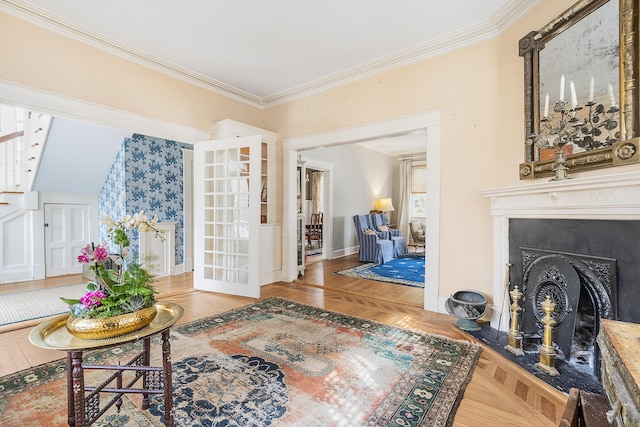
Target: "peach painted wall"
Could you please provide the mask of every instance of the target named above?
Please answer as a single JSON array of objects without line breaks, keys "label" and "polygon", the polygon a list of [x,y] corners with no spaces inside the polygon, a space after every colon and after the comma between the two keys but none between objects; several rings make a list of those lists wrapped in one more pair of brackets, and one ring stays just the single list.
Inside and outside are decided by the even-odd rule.
[{"label": "peach painted wall", "polygon": [[0,12],[0,79],[39,90],[179,124],[207,131],[211,130],[211,124],[226,117],[260,127],[262,119],[262,110],[153,70],[37,26],[13,16]]},{"label": "peach painted wall", "polygon": [[498,61],[498,41],[494,39],[416,64],[378,75],[306,98],[270,108],[265,112],[265,126],[277,129],[281,138],[309,134],[417,113],[434,109],[441,109],[442,138],[440,260],[440,297],[447,296],[456,290],[471,288],[491,293],[491,251],[492,223],[489,213],[489,201],[478,195],[479,191],[496,186],[495,171],[498,146],[497,129],[499,118],[496,114],[498,93],[498,76],[495,72],[495,66]]},{"label": "peach painted wall", "polygon": [[[539,5],[496,38],[393,71],[387,72],[301,99],[267,109],[265,113],[265,127],[277,130],[281,138],[312,134],[437,109],[442,109],[441,161],[440,298],[446,297],[457,290],[468,288],[480,290],[488,295],[492,293],[492,224],[489,200],[478,195],[479,190],[527,184],[518,178],[518,164],[524,160],[524,111],[523,58],[518,56],[518,40],[530,31],[539,29],[573,4],[576,0],[543,0]],[[619,173],[639,166],[628,166],[580,174],[585,175]]]},{"label": "peach painted wall", "polygon": [[[489,213],[489,200],[477,195],[480,190],[523,184],[518,178],[517,167],[523,158],[523,60],[518,55],[518,40],[529,31],[538,29],[573,4],[576,0],[542,0],[540,4],[497,38],[298,100],[261,110],[152,70],[41,28],[0,12],[0,79],[73,98],[209,131],[214,121],[229,118],[278,132],[280,139],[304,135],[440,109],[442,113],[441,170],[441,215],[440,298],[460,289],[473,288],[490,294],[492,287],[492,220]],[[587,173],[591,175],[617,173],[638,168],[637,165]]]}]

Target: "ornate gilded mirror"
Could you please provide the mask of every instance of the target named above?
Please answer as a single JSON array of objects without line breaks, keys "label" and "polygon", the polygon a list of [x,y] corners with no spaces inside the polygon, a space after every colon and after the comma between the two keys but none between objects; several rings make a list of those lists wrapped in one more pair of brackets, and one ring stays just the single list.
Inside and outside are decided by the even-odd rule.
[{"label": "ornate gilded mirror", "polygon": [[519,169],[520,180],[556,175],[556,179],[566,179],[566,171],[581,171],[632,163],[640,161],[639,144],[638,78],[640,74],[638,55],[639,0],[580,0],[540,30],[531,32],[519,41],[519,53],[524,59],[525,105],[525,149],[524,160]]}]

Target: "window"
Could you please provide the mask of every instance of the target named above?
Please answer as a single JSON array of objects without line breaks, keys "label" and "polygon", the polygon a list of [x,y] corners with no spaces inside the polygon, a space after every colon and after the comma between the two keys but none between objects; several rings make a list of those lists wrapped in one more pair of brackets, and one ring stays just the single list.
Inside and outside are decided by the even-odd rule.
[{"label": "window", "polygon": [[410,217],[426,217],[426,165],[413,165],[411,173],[411,204]]}]

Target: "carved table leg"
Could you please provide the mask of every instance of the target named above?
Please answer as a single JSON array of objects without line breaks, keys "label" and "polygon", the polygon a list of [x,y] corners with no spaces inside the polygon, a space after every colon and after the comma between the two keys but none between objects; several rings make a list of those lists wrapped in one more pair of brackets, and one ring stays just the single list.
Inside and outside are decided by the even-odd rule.
[{"label": "carved table leg", "polygon": [[172,376],[171,353],[169,337],[170,337],[170,329],[167,329],[162,332],[162,348],[163,370],[164,395],[165,417],[165,426],[173,426],[174,423],[173,416],[172,380]]},{"label": "carved table leg", "polygon": [[85,410],[84,387],[84,375],[82,363],[83,361],[83,354],[82,350],[77,352],[69,352],[69,358],[71,362],[72,394],[73,398],[73,411],[75,418],[73,426],[80,427],[85,427]]},{"label": "carved table leg", "polygon": [[67,387],[68,409],[68,426],[75,427],[75,412],[74,397],[73,388],[72,369],[73,371],[71,352],[68,352],[66,361],[67,365]]},{"label": "carved table leg", "polygon": [[[148,337],[143,340],[143,366],[148,367],[150,366],[150,337]],[[142,408],[144,410],[149,409],[150,405],[149,400],[149,393],[143,393]],[[149,387],[149,381],[148,376],[150,372],[144,371],[143,376],[143,389],[147,390]]]}]

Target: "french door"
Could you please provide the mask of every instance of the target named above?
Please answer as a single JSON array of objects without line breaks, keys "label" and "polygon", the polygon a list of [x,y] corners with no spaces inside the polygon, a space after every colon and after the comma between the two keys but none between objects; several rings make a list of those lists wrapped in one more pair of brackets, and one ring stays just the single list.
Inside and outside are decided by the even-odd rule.
[{"label": "french door", "polygon": [[59,204],[44,204],[45,224],[45,258],[46,277],[50,277],[71,274],[82,273],[82,265],[77,262],[77,257],[80,253],[80,249],[89,243],[89,205]]},{"label": "french door", "polygon": [[259,135],[239,138],[224,139],[197,143],[194,148],[194,288],[254,298],[259,297],[259,248],[261,189],[261,153],[262,139]]}]

